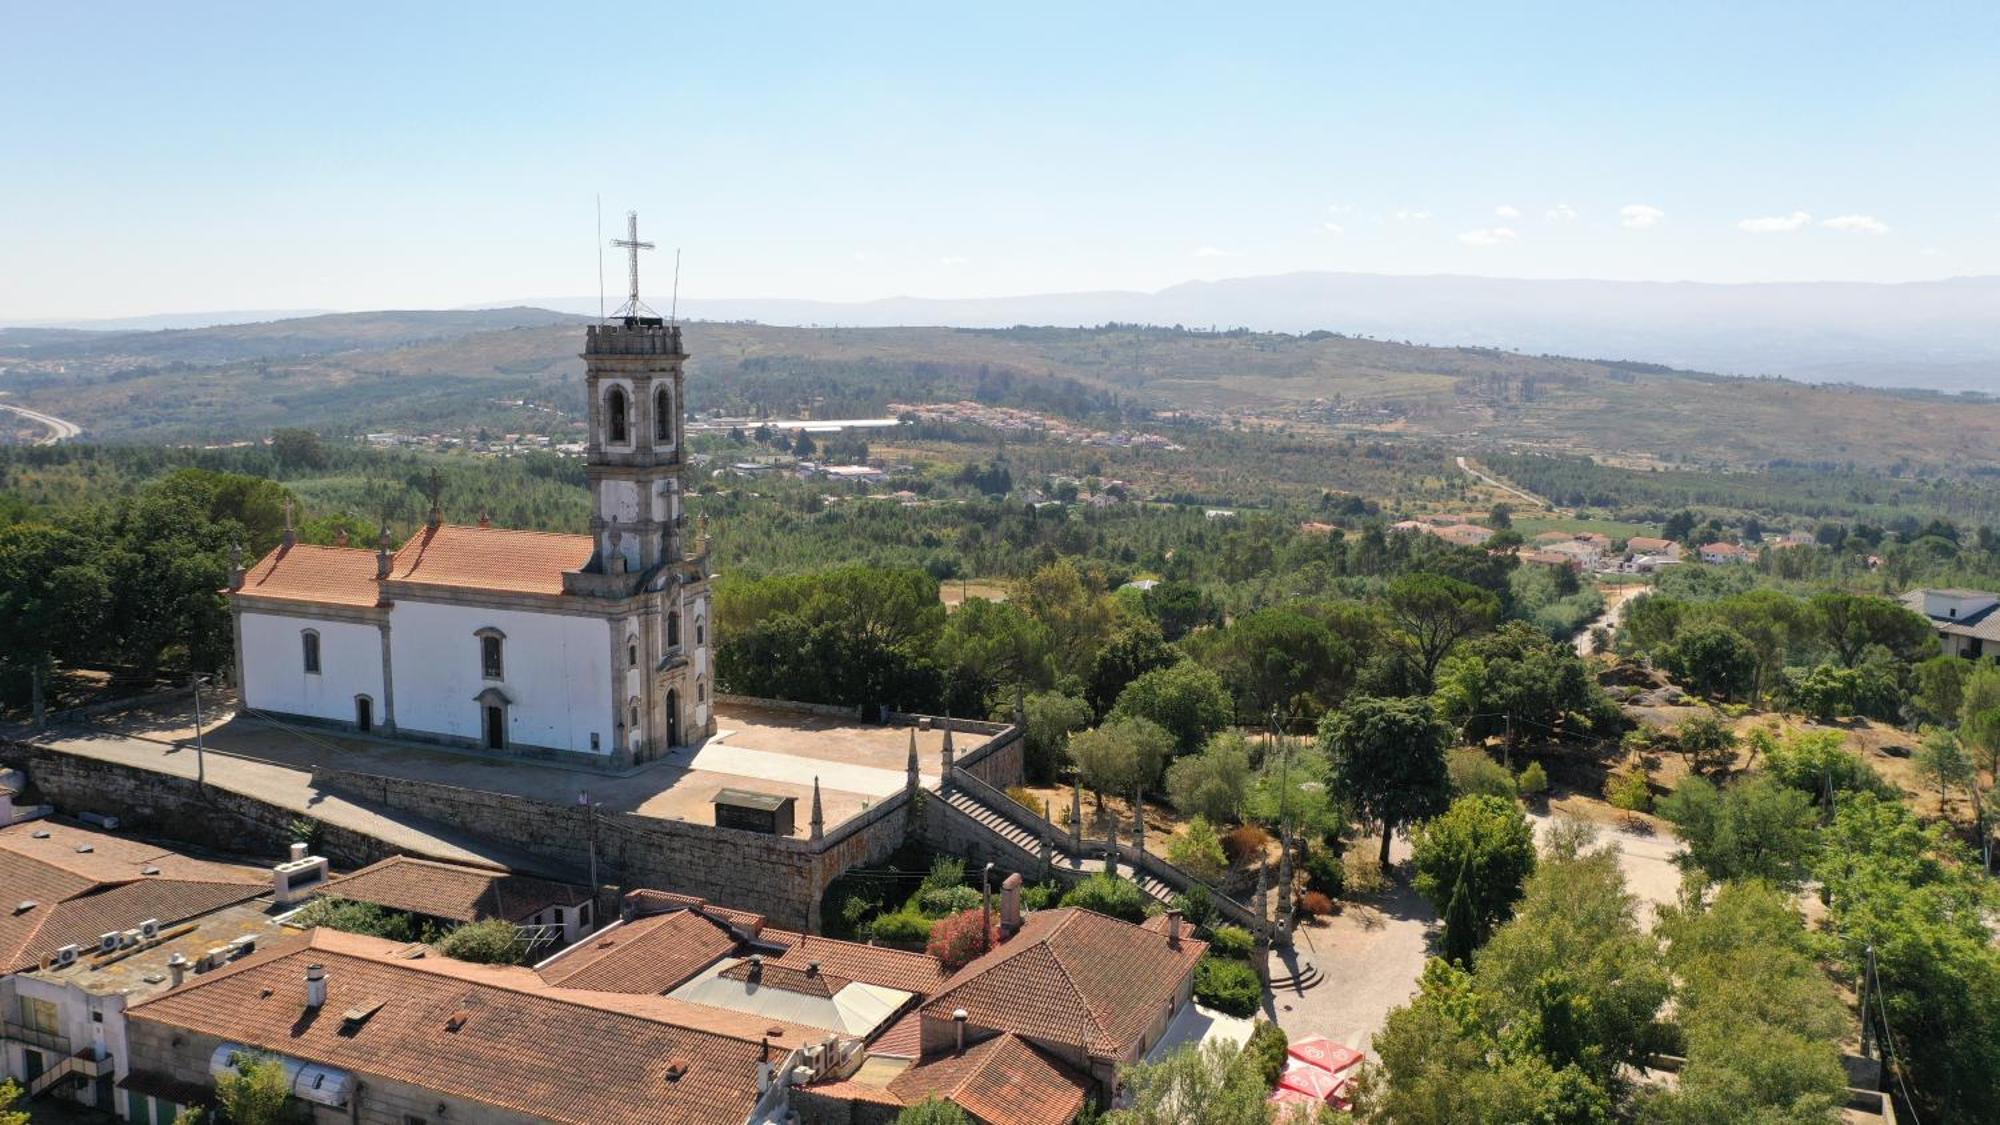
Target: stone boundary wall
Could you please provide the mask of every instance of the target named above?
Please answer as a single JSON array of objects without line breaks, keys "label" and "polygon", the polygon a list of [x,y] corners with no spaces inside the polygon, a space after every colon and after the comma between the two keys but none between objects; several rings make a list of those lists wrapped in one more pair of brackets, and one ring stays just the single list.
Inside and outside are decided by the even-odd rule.
[{"label": "stone boundary wall", "polygon": [[[240,855],[268,855],[274,863],[288,854],[293,821],[303,818],[300,813],[245,795],[197,783],[192,779],[72,754],[29,743],[0,740],[0,763],[25,770],[35,790],[69,816],[86,811],[118,816],[120,829]],[[320,821],[320,853],[341,868],[359,868],[401,851],[370,836]]]},{"label": "stone boundary wall", "polygon": [[192,699],[192,688],[176,687],[112,699],[65,709],[48,711],[44,717],[44,725],[71,723],[96,717],[183,699]]},{"label": "stone boundary wall", "polygon": [[741,706],[861,722],[862,707],[811,703],[716,692],[713,696],[715,706]]}]

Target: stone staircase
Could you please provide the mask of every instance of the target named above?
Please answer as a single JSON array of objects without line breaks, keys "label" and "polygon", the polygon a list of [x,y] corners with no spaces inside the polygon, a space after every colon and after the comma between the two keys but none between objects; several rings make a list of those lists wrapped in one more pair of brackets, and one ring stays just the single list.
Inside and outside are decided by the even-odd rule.
[{"label": "stone staircase", "polygon": [[[1105,840],[1082,840],[1080,849],[1072,847],[1071,835],[975,777],[961,771],[944,782],[939,798],[951,811],[980,828],[1023,871],[1039,871],[1045,862],[1053,875],[1075,881],[1106,870],[1110,847]],[[1140,852],[1121,842],[1118,846],[1119,858],[1118,873],[1136,884],[1147,895],[1163,905],[1197,885],[1208,885],[1150,852]],[[1246,906],[1208,886],[1208,894],[1220,914],[1233,923],[1248,926],[1266,925]]]}]

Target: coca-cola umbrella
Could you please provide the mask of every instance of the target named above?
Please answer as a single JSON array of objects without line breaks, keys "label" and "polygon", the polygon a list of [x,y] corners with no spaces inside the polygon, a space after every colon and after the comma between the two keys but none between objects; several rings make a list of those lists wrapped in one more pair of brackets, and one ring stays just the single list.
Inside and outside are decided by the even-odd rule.
[{"label": "coca-cola umbrella", "polygon": [[1319,1066],[1294,1059],[1288,1061],[1278,1083],[1280,1088],[1286,1088],[1307,1094],[1316,1099],[1324,1101],[1337,1092],[1342,1084],[1342,1079]]},{"label": "coca-cola umbrella", "polygon": [[1287,1053],[1291,1058],[1316,1066],[1336,1075],[1360,1063],[1364,1057],[1363,1052],[1320,1036],[1309,1036],[1290,1042]]}]

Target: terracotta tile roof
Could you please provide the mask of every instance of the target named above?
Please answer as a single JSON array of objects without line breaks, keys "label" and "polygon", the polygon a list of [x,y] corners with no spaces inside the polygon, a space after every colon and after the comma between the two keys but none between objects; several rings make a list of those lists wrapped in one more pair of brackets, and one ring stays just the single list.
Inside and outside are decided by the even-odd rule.
[{"label": "terracotta tile roof", "polygon": [[677,909],[696,908],[713,917],[719,917],[754,934],[762,930],[766,920],[762,914],[714,905],[698,897],[650,889],[637,889],[625,894],[625,901],[632,906],[638,915],[643,916]]},{"label": "terracotta tile roof", "polygon": [[880,1033],[868,1046],[870,1055],[913,1059],[921,1055],[922,1031],[922,1011],[913,1008],[898,1019],[887,1029]]},{"label": "terracotta tile roof", "polygon": [[934,1097],[954,1103],[986,1125],[1066,1125],[1077,1115],[1087,1094],[1087,1082],[1068,1067],[1015,1035],[1003,1034],[967,1047],[962,1053],[925,1058],[889,1082],[889,1090],[908,1105]]},{"label": "terracotta tile roof", "polygon": [[93,946],[102,933],[133,928],[151,918],[170,925],[255,897],[269,889],[269,876],[258,869],[192,859],[145,844],[47,820],[21,823],[0,830],[0,974],[34,967],[65,944]]},{"label": "terracotta tile roof", "polygon": [[615,993],[662,994],[682,984],[723,957],[735,953],[740,943],[727,929],[691,910],[683,910],[609,927],[539,967],[541,978],[553,986]]},{"label": "terracotta tile roof", "polygon": [[323,604],[374,606],[379,600],[376,553],[372,550],[297,544],[290,547],[279,546],[249,569],[239,593],[246,596]]},{"label": "terracotta tile roof", "polygon": [[948,975],[938,961],[927,954],[768,929],[759,938],[759,946],[783,949],[776,957],[767,955],[766,964],[804,969],[817,961],[823,973],[909,992],[926,997],[935,994],[947,981]]},{"label": "terracotta tile roof", "polygon": [[1080,909],[1063,908],[1033,912],[1013,938],[962,968],[921,1010],[932,1020],[949,1020],[954,1009],[965,1008],[973,1025],[1078,1046],[1099,1057],[1122,1058],[1134,1048],[1147,1025],[1165,1009],[1208,946],[1185,936],[1178,951],[1169,947],[1164,937],[1139,926]]},{"label": "terracotta tile roof", "polygon": [[750,981],[755,977],[762,986],[822,998],[830,998],[851,982],[845,978],[801,968],[767,962],[760,967],[754,966],[747,958],[716,974],[720,978],[736,981]]},{"label": "terracotta tile roof", "polygon": [[422,529],[394,555],[390,581],[448,587],[542,594],[561,594],[563,573],[581,568],[595,552],[591,536],[448,525]]},{"label": "terracotta tile roof", "polygon": [[[399,943],[315,929],[131,1008],[129,1018],[177,1028],[501,1108],[536,1119],[583,1125],[655,1125],[659,1122],[743,1120],[757,1100],[756,1077],[763,1051],[756,1025],[770,1022],[651,997],[613,996],[548,988],[531,970],[502,966],[480,966],[433,957],[411,960],[398,957]],[[313,962],[327,969],[327,999],[318,1017],[303,1018],[303,972]],[[818,1036],[818,1030],[775,1025],[771,1062]],[[380,1002],[381,1008],[359,1029],[344,1028],[338,1012]],[[677,1079],[667,1077],[675,1065],[686,1068]]]},{"label": "terracotta tile roof", "polygon": [[324,893],[397,910],[461,922],[495,918],[519,923],[552,906],[576,907],[590,899],[586,888],[507,872],[400,856],[394,856],[329,882]]},{"label": "terracotta tile roof", "polygon": [[1634,536],[1627,539],[1627,548],[1632,551],[1646,553],[1654,553],[1676,547],[1675,541],[1658,537]]}]

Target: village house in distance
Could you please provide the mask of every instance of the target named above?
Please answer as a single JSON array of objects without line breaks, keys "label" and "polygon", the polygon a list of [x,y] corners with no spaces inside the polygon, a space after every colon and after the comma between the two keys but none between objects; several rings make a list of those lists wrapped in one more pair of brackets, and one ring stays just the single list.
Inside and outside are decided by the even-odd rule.
[{"label": "village house in distance", "polygon": [[[584,352],[589,432],[585,461],[594,503],[590,536],[447,524],[434,489],[427,524],[393,550],[385,527],[378,548],[302,545],[288,528],[281,545],[250,567],[233,571],[227,596],[235,624],[236,668],[244,707],[285,719],[496,752],[556,756],[609,766],[631,766],[714,732],[707,540],[689,549],[683,487],[685,352],[680,331],[639,302],[634,264],[631,299],[612,320],[587,327]],[[634,217],[627,245],[639,250]]]}]

